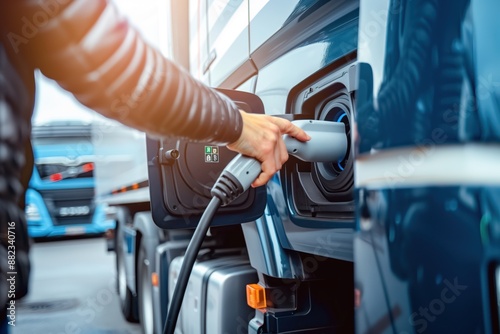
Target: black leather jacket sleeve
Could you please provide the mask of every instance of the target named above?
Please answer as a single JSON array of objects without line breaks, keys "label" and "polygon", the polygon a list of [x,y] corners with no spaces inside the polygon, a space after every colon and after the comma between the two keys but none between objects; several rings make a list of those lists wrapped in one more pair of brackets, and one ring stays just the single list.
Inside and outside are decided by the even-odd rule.
[{"label": "black leather jacket sleeve", "polygon": [[106,116],[117,120],[127,125],[155,135],[184,137],[194,140],[226,144],[237,140],[242,130],[242,120],[236,105],[226,97],[192,78],[189,74],[161,55],[159,51],[147,44],[112,5],[103,0],[9,0],[2,3],[2,21],[7,24],[6,38],[14,51],[26,57],[48,77],[54,79],[64,88],[73,93],[80,102]]},{"label": "black leather jacket sleeve", "polygon": [[[0,321],[5,318],[5,304],[8,299],[17,299],[27,295],[30,269],[29,251],[30,245],[24,211],[24,190],[28,183],[32,165],[32,155],[25,155],[30,131],[29,121],[33,104],[34,87],[29,74],[16,70],[25,64],[11,62],[3,44],[0,42]],[[8,294],[8,278],[15,277],[15,296]],[[8,275],[7,272],[16,272],[16,275]],[[13,261],[8,255],[12,256],[15,252]]]}]

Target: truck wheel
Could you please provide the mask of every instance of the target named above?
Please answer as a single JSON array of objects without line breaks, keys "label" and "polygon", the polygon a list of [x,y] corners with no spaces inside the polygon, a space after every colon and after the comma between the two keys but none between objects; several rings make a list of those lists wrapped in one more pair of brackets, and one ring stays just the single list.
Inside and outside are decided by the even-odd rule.
[{"label": "truck wheel", "polygon": [[120,291],[119,274],[119,264],[118,255],[119,251],[118,238],[118,229],[116,229],[115,234],[115,274],[116,272],[115,286],[116,292],[119,296]]},{"label": "truck wheel", "polygon": [[145,248],[141,245],[138,261],[138,294],[139,314],[139,318],[143,334],[154,334],[153,295],[150,267]]},{"label": "truck wheel", "polygon": [[126,281],[126,274],[122,256],[121,253],[122,249],[118,247],[116,254],[117,280],[117,286],[121,309],[124,316],[127,321],[132,322],[138,322],[137,307],[137,302],[134,297],[132,293],[128,287]]}]

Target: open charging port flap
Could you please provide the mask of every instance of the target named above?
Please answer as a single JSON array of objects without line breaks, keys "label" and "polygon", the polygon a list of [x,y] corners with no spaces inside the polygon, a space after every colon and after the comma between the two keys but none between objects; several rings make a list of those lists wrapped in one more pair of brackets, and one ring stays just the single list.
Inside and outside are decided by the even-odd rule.
[{"label": "open charging port flap", "polygon": [[[148,138],[147,145],[149,166],[148,167],[152,216],[156,225],[165,229],[195,228],[211,197],[210,190],[226,165],[236,156],[236,152],[231,151],[224,146],[219,146],[208,143],[190,142],[186,140],[173,138],[164,138],[160,140]],[[255,220],[263,214],[266,201],[266,190],[264,186],[257,188],[251,188],[230,204],[219,209],[213,220],[212,226],[218,226],[238,224]],[[254,113],[264,113],[264,107],[260,98],[253,94],[244,92],[228,90],[218,90],[229,97],[244,111]]]}]

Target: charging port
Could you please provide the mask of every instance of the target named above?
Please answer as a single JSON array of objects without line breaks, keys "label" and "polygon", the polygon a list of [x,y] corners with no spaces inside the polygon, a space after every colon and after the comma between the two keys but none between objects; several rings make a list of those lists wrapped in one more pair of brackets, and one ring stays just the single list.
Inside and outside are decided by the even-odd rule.
[{"label": "charging port", "polygon": [[346,164],[349,157],[350,149],[350,122],[346,112],[342,111],[340,115],[334,119],[334,121],[340,123],[344,123],[346,134],[347,139],[348,137],[348,147],[345,155],[342,160],[339,160],[336,165],[334,163],[333,167],[339,174],[343,171],[345,170]]},{"label": "charging port", "polygon": [[352,199],[353,171],[353,165],[351,159],[351,125],[352,103],[350,96],[346,93],[345,89],[341,89],[330,99],[325,102],[319,111],[317,118],[320,120],[326,120],[334,122],[344,123],[348,145],[345,156],[341,160],[325,163],[318,163],[314,164],[313,173],[313,178],[325,197],[332,201],[347,201]]},{"label": "charging port", "polygon": [[350,156],[351,146],[351,135],[350,116],[349,101],[345,101],[336,99],[327,104],[323,109],[319,117],[320,120],[324,120],[336,122],[344,124],[348,145],[345,156],[341,160],[327,164],[325,163],[321,165],[322,174],[326,177],[332,178],[336,177],[345,171]]},{"label": "charging port", "polygon": [[[343,123],[347,142],[347,149],[345,155],[333,161],[325,162],[305,162],[294,159],[290,159],[283,174],[285,181],[285,191],[290,195],[293,205],[292,220],[297,224],[310,227],[319,226],[328,221],[330,225],[336,222],[352,223],[354,216],[354,180],[351,137],[351,124],[353,124],[355,87],[354,81],[356,66],[351,64],[343,68],[329,73],[322,77],[301,83],[292,91],[293,95],[290,100],[291,111],[296,119],[302,118]],[[324,145],[335,145],[325,141]]]}]

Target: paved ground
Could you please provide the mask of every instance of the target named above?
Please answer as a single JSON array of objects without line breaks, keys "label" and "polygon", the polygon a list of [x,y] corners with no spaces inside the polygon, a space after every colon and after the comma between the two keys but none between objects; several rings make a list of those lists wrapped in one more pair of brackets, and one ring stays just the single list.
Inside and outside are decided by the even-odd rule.
[{"label": "paved ground", "polygon": [[31,255],[32,269],[30,292],[26,298],[16,304],[16,328],[11,328],[13,334],[41,333],[46,334],[116,334],[120,333],[135,334],[141,332],[138,325],[127,323],[122,316],[119,306],[119,302],[115,287],[115,264],[114,253],[107,253],[104,238],[61,240],[34,244]]}]

